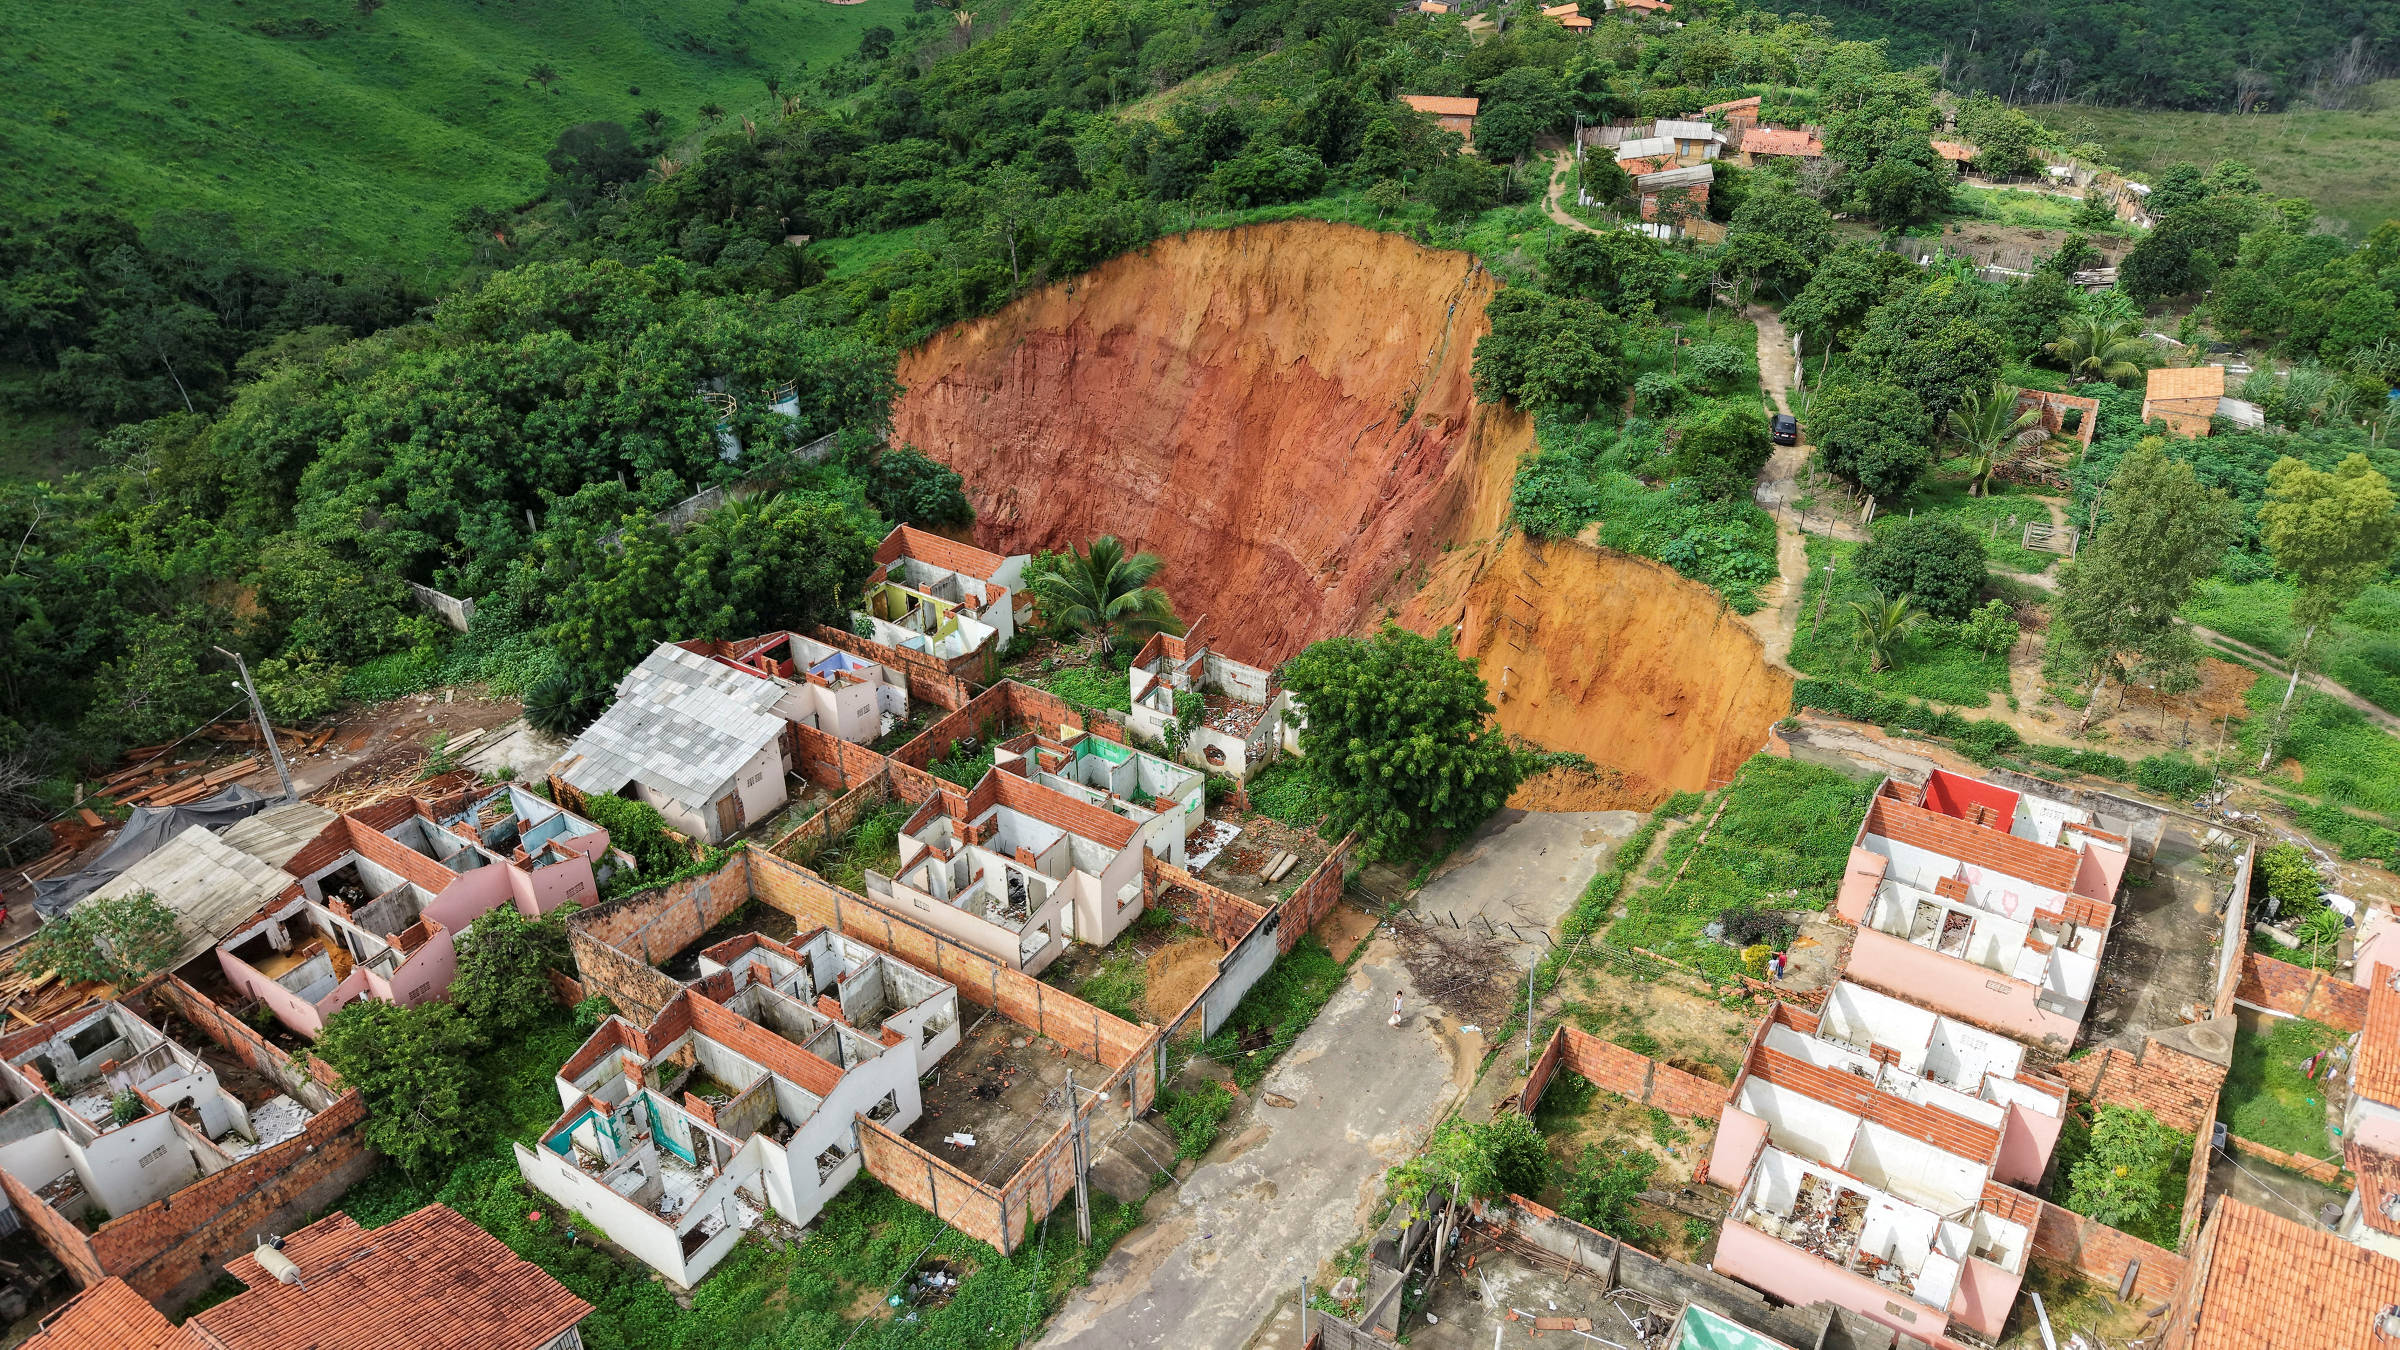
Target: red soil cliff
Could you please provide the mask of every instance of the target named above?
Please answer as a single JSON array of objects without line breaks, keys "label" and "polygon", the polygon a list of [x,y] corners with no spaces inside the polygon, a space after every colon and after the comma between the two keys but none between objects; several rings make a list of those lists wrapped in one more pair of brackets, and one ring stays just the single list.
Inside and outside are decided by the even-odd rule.
[{"label": "red soil cliff", "polygon": [[1319,222],[1292,222],[1174,237],[945,331],[902,357],[895,435],[961,471],[978,513],[974,542],[1004,554],[1069,546],[1109,532],[1167,559],[1166,584],[1181,616],[1211,615],[1216,646],[1234,657],[1272,666],[1319,637],[1370,628],[1389,612],[1419,631],[1457,625],[1462,653],[1478,662],[1507,730],[1553,748],[1577,751],[1622,776],[1622,804],[1643,804],[1729,776],[1789,706],[1789,681],[1766,666],[1756,637],[1706,588],[1654,563],[1569,542],[1537,546],[1502,535],[1516,460],[1534,447],[1530,422],[1512,409],[1474,403],[1469,368],[1496,282],[1470,255],[1425,249],[1395,235]]}]

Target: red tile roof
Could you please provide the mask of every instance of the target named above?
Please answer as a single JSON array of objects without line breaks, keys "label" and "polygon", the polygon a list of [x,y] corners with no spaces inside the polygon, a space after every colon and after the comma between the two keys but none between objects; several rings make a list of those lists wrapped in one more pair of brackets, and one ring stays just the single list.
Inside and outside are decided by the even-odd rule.
[{"label": "red tile roof", "polygon": [[247,1292],[193,1317],[192,1324],[227,1350],[536,1350],[581,1321],[592,1307],[450,1208],[435,1203],[374,1231],[340,1212],[289,1234],[283,1251],[302,1272],[301,1286],[284,1285],[265,1272],[252,1254],[230,1260],[227,1271],[249,1286]]},{"label": "red tile roof", "polygon": [[2368,986],[2367,1012],[2354,1061],[2353,1090],[2368,1099],[2389,1105],[2400,1105],[2400,990],[2393,984],[2400,975],[2391,965],[2378,962]]},{"label": "red tile roof", "polygon": [[1479,98],[1435,96],[1403,95],[1401,101],[1418,111],[1440,116],[1454,116],[1473,117],[1477,115],[1480,103]]},{"label": "red tile roof", "polygon": [[2225,394],[2225,367],[2217,365],[2183,368],[2155,368],[2148,372],[2145,401],[2173,401],[2191,399],[2219,399]]},{"label": "red tile roof", "polygon": [[2344,1161],[2356,1178],[2356,1189],[2361,1205],[2361,1217],[2370,1227],[2387,1234],[2400,1235],[2400,1221],[2385,1213],[2385,1205],[2395,1197],[2400,1197],[2400,1158],[2362,1145],[2354,1140],[2346,1143]]},{"label": "red tile roof", "polygon": [[1762,1046],[1751,1058],[1751,1078],[1806,1095],[1963,1158],[1989,1163],[1997,1153],[2000,1138],[1997,1130],[1942,1109],[1913,1102],[1883,1092],[1858,1075],[1809,1063],[1783,1052]]},{"label": "red tile roof", "polygon": [[1930,142],[1933,149],[1942,157],[1950,161],[1963,163],[1974,159],[1979,152],[1973,146],[1949,140],[1935,139]]},{"label": "red tile roof", "polygon": [[112,1276],[81,1293],[46,1318],[40,1330],[21,1345],[20,1350],[184,1350],[204,1346],[203,1342],[169,1321],[122,1280]]},{"label": "red tile roof", "polygon": [[2400,1262],[2227,1196],[2219,1201],[2204,1267],[2188,1350],[2353,1350],[2389,1343],[2375,1332],[2376,1316],[2400,1302]]},{"label": "red tile roof", "polygon": [[1885,797],[1872,802],[1867,822],[1867,832],[1910,845],[1981,868],[1987,868],[2064,893],[2073,891],[2080,859],[2076,851],[2048,846]]},{"label": "red tile roof", "polygon": [[1707,106],[1700,111],[1704,114],[1722,112],[1734,114],[1745,112],[1754,113],[1760,110],[1763,104],[1763,96],[1753,96]]},{"label": "red tile roof", "polygon": [[1803,131],[1764,127],[1756,127],[1745,132],[1741,149],[1750,155],[1787,156],[1814,158],[1823,156],[1822,146],[1815,137]]},{"label": "red tile roof", "polygon": [[875,558],[877,564],[886,566],[902,558],[910,558],[978,579],[989,580],[1005,565],[1006,559],[996,554],[906,525],[894,528],[878,548]]}]

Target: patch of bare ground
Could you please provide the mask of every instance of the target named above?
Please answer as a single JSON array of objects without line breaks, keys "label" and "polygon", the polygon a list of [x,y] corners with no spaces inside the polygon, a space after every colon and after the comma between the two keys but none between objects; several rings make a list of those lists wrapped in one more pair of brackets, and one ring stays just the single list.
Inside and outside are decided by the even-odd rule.
[{"label": "patch of bare ground", "polygon": [[1506,801],[1506,806],[1516,810],[1563,812],[1646,809],[1654,794],[1640,786],[1629,787],[1625,775],[1619,770],[1597,767],[1588,768],[1566,765],[1545,769],[1524,779]]},{"label": "patch of bare ground", "polygon": [[1147,959],[1145,1002],[1153,1019],[1163,1024],[1175,1017],[1213,981],[1226,948],[1207,936],[1188,937],[1161,948]]},{"label": "patch of bare ground", "polygon": [[1515,944],[1472,928],[1460,929],[1422,922],[1403,914],[1393,916],[1390,927],[1411,977],[1410,998],[1438,1004],[1455,1023],[1497,1030],[1513,1012],[1520,1011],[1524,993],[1523,969],[1514,961]]},{"label": "patch of bare ground", "polygon": [[[1305,880],[1330,852],[1333,845],[1311,829],[1290,826],[1271,817],[1221,804],[1210,817],[1236,826],[1243,832],[1196,875],[1208,883],[1269,908]],[[1280,852],[1291,852],[1299,861],[1276,882],[1268,883],[1261,874]]]},{"label": "patch of bare ground", "polygon": [[1732,1007],[1701,991],[1697,980],[1672,969],[1661,970],[1657,977],[1607,962],[1580,966],[1562,980],[1560,1015],[1584,1030],[1710,1081],[1730,1084],[1746,1052],[1758,1018],[1746,1003]]},{"label": "patch of bare ground", "polygon": [[1346,962],[1351,954],[1374,930],[1378,921],[1377,916],[1348,904],[1334,905],[1310,932],[1325,946],[1334,960]]}]

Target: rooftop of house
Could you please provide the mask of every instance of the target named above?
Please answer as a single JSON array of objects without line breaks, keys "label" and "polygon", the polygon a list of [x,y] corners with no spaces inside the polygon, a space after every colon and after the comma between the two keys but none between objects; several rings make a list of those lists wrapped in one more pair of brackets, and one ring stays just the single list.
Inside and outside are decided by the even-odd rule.
[{"label": "rooftop of house", "polygon": [[1755,156],[1790,156],[1808,158],[1823,157],[1823,148],[1817,138],[1806,131],[1761,126],[1749,129],[1742,139],[1742,151]]},{"label": "rooftop of house", "polygon": [[[1937,770],[1922,787],[1887,779],[1872,803],[1861,829],[1861,843],[1895,842],[1918,854],[1962,865],[1960,879],[1970,890],[1995,873],[2062,895],[2078,894],[2107,908],[2130,857],[2127,839],[2091,826],[2089,813],[2073,806]],[[2095,909],[2081,921],[2105,927],[2110,916]],[[1927,890],[1941,888],[1925,882],[1914,882]]]},{"label": "rooftop of house", "polygon": [[176,1326],[121,1279],[112,1276],[78,1294],[42,1319],[39,1330],[20,1345],[20,1350],[165,1350],[207,1350],[206,1343],[185,1328]]},{"label": "rooftop of house", "polygon": [[1653,125],[1653,136],[1680,140],[1715,140],[1721,138],[1721,134],[1711,122],[1699,119],[1676,119],[1660,118]]},{"label": "rooftop of house", "polygon": [[2400,1262],[2228,1196],[2219,1200],[2203,1242],[2202,1285],[2194,1308],[2189,1350],[2349,1350],[2400,1343]]},{"label": "rooftop of house", "polygon": [[1671,12],[1674,6],[1664,0],[1616,0],[1616,8],[1646,11]]},{"label": "rooftop of house", "polygon": [[1932,139],[1931,146],[1940,157],[1953,162],[1964,163],[1973,160],[1979,152],[1974,146],[1959,142],[1942,139]]},{"label": "rooftop of house", "polygon": [[228,1261],[227,1272],[247,1286],[246,1292],[193,1316],[190,1324],[229,1350],[314,1350],[337,1346],[400,1350],[536,1350],[581,1321],[592,1309],[537,1265],[519,1258],[496,1238],[445,1205],[433,1204],[376,1229],[364,1229],[347,1213],[337,1212],[287,1235],[281,1253],[299,1269],[299,1283],[285,1284],[267,1272],[253,1253]]},{"label": "rooftop of house", "polygon": [[1763,105],[1763,96],[1754,96],[1706,106],[1701,111],[1703,115],[1715,113],[1737,114],[1744,112],[1756,113]]},{"label": "rooftop of house", "polygon": [[551,771],[569,786],[584,793],[614,793],[637,781],[695,807],[707,805],[742,766],[781,735],[785,720],[772,710],[790,687],[787,683],[664,642],[622,679],[609,710],[577,737]]},{"label": "rooftop of house", "polygon": [[1480,103],[1479,98],[1414,95],[1402,95],[1400,100],[1415,110],[1438,116],[1456,116],[1473,117],[1477,115]]},{"label": "rooftop of house", "polygon": [[2400,1157],[2378,1150],[2353,1139],[2345,1142],[2344,1161],[2355,1176],[2360,1217],[2367,1226],[2380,1233],[2400,1237]]},{"label": "rooftop of house", "polygon": [[1632,161],[1664,157],[1670,159],[1678,152],[1674,137],[1660,134],[1650,136],[1621,141],[1614,149],[1614,158],[1621,165],[1627,165]]},{"label": "rooftop of house", "polygon": [[176,967],[214,946],[223,935],[294,887],[293,877],[279,866],[230,844],[204,826],[192,825],[80,902],[148,894],[175,915],[183,943],[164,968]]},{"label": "rooftop of house", "polygon": [[763,677],[799,681],[813,681],[837,684],[849,681],[882,682],[884,677],[881,663],[795,632],[786,630],[767,633],[731,642],[687,641],[676,644],[688,651]]},{"label": "rooftop of house", "polygon": [[282,867],[291,857],[316,839],[325,827],[336,819],[336,812],[310,802],[296,802],[265,809],[227,828],[219,838],[229,846],[276,867]]},{"label": "rooftop of house", "polygon": [[885,566],[904,559],[914,559],[945,570],[987,581],[999,575],[1005,568],[1008,559],[991,552],[904,524],[895,527],[880,544],[875,555],[875,563]]},{"label": "rooftop of house", "polygon": [[1638,189],[1645,191],[1655,191],[1679,188],[1706,187],[1713,184],[1715,173],[1714,164],[1703,163],[1697,165],[1666,168],[1636,175],[1635,182]]},{"label": "rooftop of house", "polygon": [[2352,1092],[2365,1099],[2400,1108],[2400,971],[2387,964],[2377,963],[2368,986],[2367,1012],[2353,1061]]},{"label": "rooftop of house", "polygon": [[2147,401],[2172,401],[2190,399],[2217,399],[2224,396],[2226,370],[2221,364],[2179,368],[2154,368],[2148,372],[2145,396]]}]

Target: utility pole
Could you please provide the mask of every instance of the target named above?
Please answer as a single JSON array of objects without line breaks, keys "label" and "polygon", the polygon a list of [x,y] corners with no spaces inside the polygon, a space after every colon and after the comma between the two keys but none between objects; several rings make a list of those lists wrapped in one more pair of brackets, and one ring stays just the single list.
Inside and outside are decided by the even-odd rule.
[{"label": "utility pole", "polygon": [[1525,1073],[1530,1076],[1535,1009],[1535,973],[1539,965],[1538,954],[1535,962],[1528,970],[1527,986],[1528,994],[1528,1017],[1525,1035]]},{"label": "utility pole", "polygon": [[216,651],[234,661],[239,677],[235,687],[245,693],[261,733],[287,802],[299,799],[271,723],[264,709],[245,661],[238,653],[216,646]]},{"label": "utility pole", "polygon": [[1091,1240],[1091,1220],[1088,1188],[1089,1144],[1083,1118],[1078,1109],[1077,1089],[1070,1070],[1066,1078],[1066,1103],[1069,1117],[1079,1239],[1088,1246]]}]

